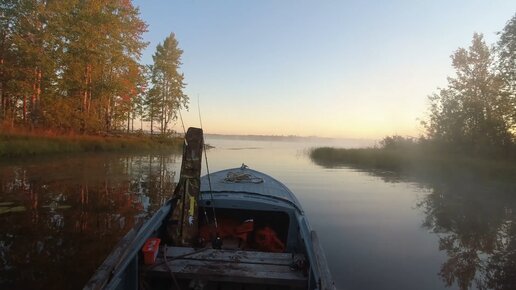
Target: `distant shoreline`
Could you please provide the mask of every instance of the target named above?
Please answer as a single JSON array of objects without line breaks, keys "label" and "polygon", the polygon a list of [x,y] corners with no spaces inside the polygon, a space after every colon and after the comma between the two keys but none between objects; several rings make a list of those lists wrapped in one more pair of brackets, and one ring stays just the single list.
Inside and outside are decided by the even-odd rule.
[{"label": "distant shoreline", "polygon": [[329,137],[309,136],[287,135],[257,135],[251,134],[247,135],[241,134],[213,134],[205,134],[205,137],[209,138],[220,139],[238,140],[271,141],[331,141],[329,142],[338,141],[355,141],[374,144],[377,140],[376,139],[360,138],[343,138]]}]

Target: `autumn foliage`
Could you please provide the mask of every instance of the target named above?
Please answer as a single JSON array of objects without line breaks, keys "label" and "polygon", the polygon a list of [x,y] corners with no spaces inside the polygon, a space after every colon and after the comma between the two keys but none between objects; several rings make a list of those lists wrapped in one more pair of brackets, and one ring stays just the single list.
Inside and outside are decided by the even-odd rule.
[{"label": "autumn foliage", "polygon": [[139,63],[142,51],[148,44],[141,38],[147,27],[140,17],[138,9],[128,0],[80,0],[58,1],[30,0],[5,0],[0,2],[0,122],[10,127],[49,128],[66,132],[96,133],[124,129],[133,129],[135,119],[140,120],[147,117],[149,110],[146,100],[148,88],[148,68]]}]

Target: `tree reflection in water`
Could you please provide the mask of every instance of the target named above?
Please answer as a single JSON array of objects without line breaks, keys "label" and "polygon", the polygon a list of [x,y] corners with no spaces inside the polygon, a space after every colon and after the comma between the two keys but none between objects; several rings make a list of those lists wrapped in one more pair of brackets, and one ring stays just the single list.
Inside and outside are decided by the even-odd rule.
[{"label": "tree reflection in water", "polygon": [[516,289],[516,234],[515,217],[513,213],[515,206],[514,190],[484,184],[470,184],[466,185],[453,183],[449,183],[445,185],[432,186],[432,192],[423,198],[419,205],[424,211],[426,215],[423,226],[439,235],[439,249],[447,253],[448,259],[442,266],[439,274],[448,286],[457,283],[461,289],[468,289],[474,285],[479,289]]},{"label": "tree reflection in water", "polygon": [[[468,289],[472,288],[483,289],[510,290],[516,289],[516,217],[514,213],[516,209],[516,182],[504,182],[488,180],[481,178],[476,179],[466,175],[458,177],[444,176],[416,176],[404,173],[359,167],[352,167],[370,175],[382,178],[386,182],[416,182],[419,186],[429,189],[429,193],[421,197],[418,207],[426,214],[422,226],[439,236],[439,250],[446,252],[447,258],[438,273],[447,286],[458,285],[460,289]],[[325,164],[313,159],[316,164],[328,168],[339,168],[337,164]]]},{"label": "tree reflection in water", "polygon": [[483,289],[512,290],[516,289],[516,217],[514,213],[516,206],[516,184],[501,184],[496,182],[467,179],[457,179],[442,176],[420,177],[403,175],[394,172],[377,170],[367,170],[360,168],[365,172],[374,176],[380,177],[386,182],[416,182],[419,186],[429,189],[429,193],[421,197],[418,207],[426,214],[422,226],[439,236],[439,250],[447,252],[447,260],[442,265],[438,273],[446,286],[458,285],[459,289]]},{"label": "tree reflection in water", "polygon": [[0,289],[74,289],[81,288],[112,248],[127,231],[150,214],[169,198],[174,186],[175,168],[177,155],[114,156],[110,155],[83,155],[79,157],[6,165],[0,165]]}]

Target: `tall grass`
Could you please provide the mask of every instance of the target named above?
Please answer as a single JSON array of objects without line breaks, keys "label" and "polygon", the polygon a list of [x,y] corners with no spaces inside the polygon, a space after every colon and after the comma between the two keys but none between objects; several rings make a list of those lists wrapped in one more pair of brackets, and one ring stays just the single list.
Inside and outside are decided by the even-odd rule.
[{"label": "tall grass", "polygon": [[427,177],[474,179],[478,178],[483,179],[510,181],[516,176],[516,160],[508,159],[492,158],[432,150],[418,145],[401,148],[367,148],[351,149],[324,147],[312,149],[309,154],[311,159],[317,164],[327,167],[348,166],[364,169],[375,169],[392,171],[408,175]]},{"label": "tall grass", "polygon": [[152,138],[148,136],[99,136],[72,134],[63,135],[50,132],[18,132],[11,131],[0,133],[0,158],[14,158],[38,155],[63,153],[82,152],[99,152],[122,151],[168,150],[179,150],[182,145],[182,139],[178,138]]}]

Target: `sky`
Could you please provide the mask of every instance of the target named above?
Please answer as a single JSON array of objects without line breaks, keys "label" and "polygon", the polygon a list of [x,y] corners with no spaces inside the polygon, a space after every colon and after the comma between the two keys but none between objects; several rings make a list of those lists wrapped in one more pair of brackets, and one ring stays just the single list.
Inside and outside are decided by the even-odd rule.
[{"label": "sky", "polygon": [[[516,1],[478,1],[474,0],[452,1],[315,1],[267,0],[203,1],[137,0],[133,3],[140,9],[141,17],[149,26],[143,40],[150,42],[142,57],[142,63],[150,64],[157,44],[163,41],[170,33],[174,33],[183,52],[181,69],[187,84],[184,92],[190,97],[190,109],[182,112],[185,126],[200,126],[198,106],[200,109],[205,133],[309,136],[375,139],[394,134],[417,137],[425,132],[420,122],[427,114],[428,96],[447,84],[447,76],[453,76],[450,56],[457,48],[469,46],[474,32],[483,33],[489,45],[497,41],[497,34],[516,12]],[[173,127],[182,132],[179,120]]]}]

